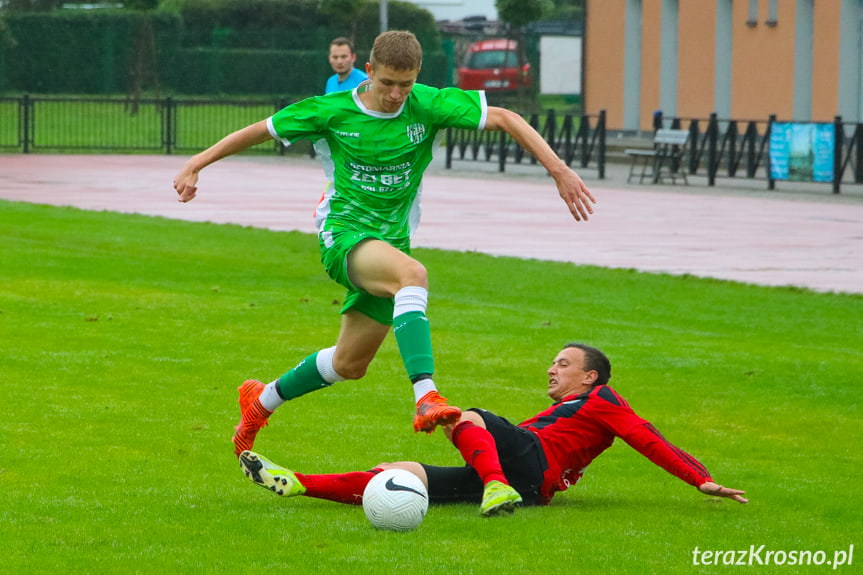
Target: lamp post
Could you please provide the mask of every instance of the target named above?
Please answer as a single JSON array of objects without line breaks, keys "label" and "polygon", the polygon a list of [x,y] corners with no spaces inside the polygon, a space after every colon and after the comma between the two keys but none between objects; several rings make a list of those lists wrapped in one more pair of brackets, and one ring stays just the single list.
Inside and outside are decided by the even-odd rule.
[{"label": "lamp post", "polygon": [[388,9],[387,0],[380,0],[380,32],[382,33],[388,31]]}]

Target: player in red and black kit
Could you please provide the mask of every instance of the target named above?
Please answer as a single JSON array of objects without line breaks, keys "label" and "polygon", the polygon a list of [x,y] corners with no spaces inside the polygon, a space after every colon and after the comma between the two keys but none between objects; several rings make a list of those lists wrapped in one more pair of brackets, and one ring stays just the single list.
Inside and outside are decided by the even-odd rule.
[{"label": "player in red and black kit", "polygon": [[747,504],[743,491],[724,487],[715,483],[706,468],[694,457],[668,442],[651,423],[636,415],[625,400],[607,385],[611,372],[610,362],[600,350],[581,344],[568,344],[555,358],[548,372],[548,395],[555,401],[550,407],[518,425],[485,410],[471,409],[463,412],[459,421],[445,427],[447,436],[459,450],[467,463],[465,467],[440,467],[414,462],[382,463],[370,471],[343,474],[307,475],[291,472],[254,453],[244,451],[240,463],[249,478],[281,495],[304,495],[346,503],[361,504],[364,487],[375,474],[386,468],[399,467],[415,473],[427,485],[430,503],[457,502],[481,502],[481,514],[491,515],[519,504],[540,505],[549,503],[555,494],[578,482],[589,464],[619,437],[657,465],[708,495],[729,498]]}]

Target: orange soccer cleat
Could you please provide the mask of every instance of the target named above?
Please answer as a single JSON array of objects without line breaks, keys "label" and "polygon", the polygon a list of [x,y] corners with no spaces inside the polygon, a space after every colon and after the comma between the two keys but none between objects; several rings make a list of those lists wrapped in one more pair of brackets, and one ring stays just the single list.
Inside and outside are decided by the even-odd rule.
[{"label": "orange soccer cleat", "polygon": [[267,419],[273,413],[264,408],[258,399],[266,386],[257,380],[247,380],[238,388],[241,411],[241,421],[235,428],[235,432],[232,441],[235,446],[234,453],[238,458],[243,451],[252,450],[256,435],[261,428],[267,425]]},{"label": "orange soccer cleat", "polygon": [[413,425],[415,432],[424,431],[429,434],[433,432],[438,425],[445,425],[455,423],[460,417],[461,411],[458,407],[450,406],[446,403],[447,399],[439,395],[437,391],[430,391],[423,396],[417,404],[417,410]]}]

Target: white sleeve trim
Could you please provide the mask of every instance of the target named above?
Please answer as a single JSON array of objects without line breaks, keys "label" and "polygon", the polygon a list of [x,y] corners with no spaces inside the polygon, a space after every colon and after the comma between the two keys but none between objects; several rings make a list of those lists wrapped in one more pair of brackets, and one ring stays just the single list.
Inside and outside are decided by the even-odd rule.
[{"label": "white sleeve trim", "polygon": [[271,115],[267,120],[267,128],[270,134],[275,140],[279,141],[286,147],[290,146],[291,142],[288,140],[279,136],[276,131],[273,122],[273,118]]},{"label": "white sleeve trim", "polygon": [[485,90],[480,90],[479,94],[481,109],[481,116],[477,130],[484,130],[486,125],[488,113],[488,107]]}]

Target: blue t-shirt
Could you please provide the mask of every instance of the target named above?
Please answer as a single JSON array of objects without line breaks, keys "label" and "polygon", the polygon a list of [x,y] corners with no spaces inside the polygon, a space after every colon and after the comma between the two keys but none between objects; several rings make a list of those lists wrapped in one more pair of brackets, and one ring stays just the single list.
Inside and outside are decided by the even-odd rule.
[{"label": "blue t-shirt", "polygon": [[351,90],[356,87],[362,82],[368,78],[367,74],[359,69],[353,68],[351,72],[346,79],[342,83],[339,80],[338,74],[335,74],[327,80],[325,92],[327,94],[335,92]]}]

